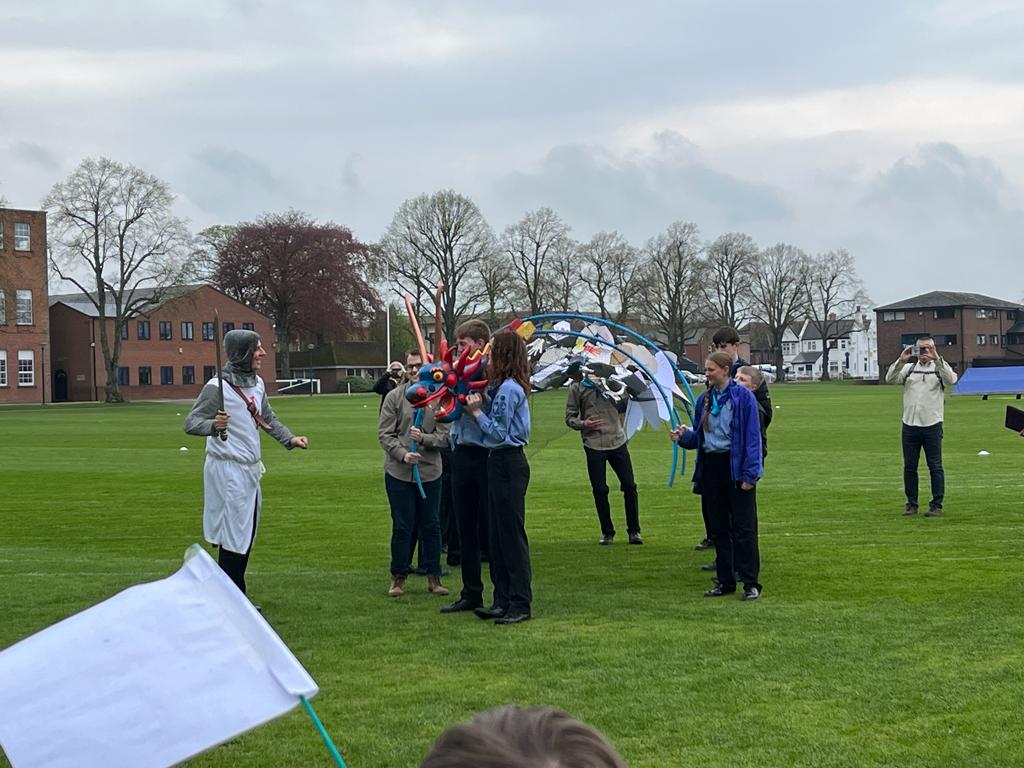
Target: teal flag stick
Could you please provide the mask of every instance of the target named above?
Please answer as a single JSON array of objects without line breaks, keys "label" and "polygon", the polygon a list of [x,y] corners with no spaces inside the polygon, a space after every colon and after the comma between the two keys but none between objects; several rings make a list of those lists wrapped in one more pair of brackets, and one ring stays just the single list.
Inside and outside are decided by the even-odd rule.
[{"label": "teal flag stick", "polygon": [[341,768],[346,768],[346,765],[326,730],[306,697],[301,696],[300,699],[306,711],[327,747],[336,764]]}]

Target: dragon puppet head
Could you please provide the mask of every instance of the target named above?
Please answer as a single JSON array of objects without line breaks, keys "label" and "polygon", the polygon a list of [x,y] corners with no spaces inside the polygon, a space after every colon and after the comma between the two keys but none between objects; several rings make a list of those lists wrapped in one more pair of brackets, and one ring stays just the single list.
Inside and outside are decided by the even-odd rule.
[{"label": "dragon puppet head", "polygon": [[454,359],[454,350],[448,348],[446,342],[442,341],[440,360],[423,365],[420,369],[418,379],[407,388],[405,396],[414,408],[432,406],[436,421],[443,423],[453,422],[460,416],[468,394],[484,389],[487,385],[485,377],[488,357],[489,345],[482,350],[465,350],[458,359]]}]

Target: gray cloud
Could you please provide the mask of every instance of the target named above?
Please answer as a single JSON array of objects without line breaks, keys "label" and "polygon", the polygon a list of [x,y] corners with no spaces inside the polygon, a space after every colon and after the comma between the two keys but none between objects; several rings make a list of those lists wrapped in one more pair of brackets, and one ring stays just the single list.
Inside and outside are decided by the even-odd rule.
[{"label": "gray cloud", "polygon": [[15,158],[28,165],[33,166],[45,172],[54,173],[59,169],[60,163],[56,156],[49,150],[41,145],[26,141],[17,141],[9,148]]}]

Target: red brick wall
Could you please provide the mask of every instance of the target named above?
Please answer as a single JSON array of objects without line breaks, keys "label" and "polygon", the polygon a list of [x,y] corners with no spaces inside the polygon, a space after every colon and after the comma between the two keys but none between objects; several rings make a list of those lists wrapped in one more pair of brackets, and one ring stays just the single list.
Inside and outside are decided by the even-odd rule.
[{"label": "red brick wall", "polygon": [[[49,346],[44,350],[42,344],[49,344],[49,320],[48,313],[46,212],[0,208],[0,221],[3,231],[3,238],[0,244],[0,290],[5,291],[6,303],[5,323],[0,326],[0,349],[7,352],[7,386],[0,386],[0,403],[29,403],[51,400],[51,371]],[[31,350],[34,354],[34,385],[18,386],[18,350]],[[16,290],[32,290],[32,325],[16,325]],[[14,250],[15,223],[28,223],[30,228],[30,250]]]}]

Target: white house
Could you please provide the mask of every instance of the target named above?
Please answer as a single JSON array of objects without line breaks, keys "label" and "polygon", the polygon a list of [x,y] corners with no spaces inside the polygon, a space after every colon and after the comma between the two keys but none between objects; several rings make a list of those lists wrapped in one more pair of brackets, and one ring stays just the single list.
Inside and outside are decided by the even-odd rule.
[{"label": "white house", "polygon": [[[862,309],[855,319],[841,321],[839,336],[830,340],[829,373],[831,378],[878,378],[877,334],[870,310]],[[810,321],[804,320],[796,323],[786,330],[783,339],[783,357],[793,379],[816,379],[821,378],[824,346],[820,334]]]}]

